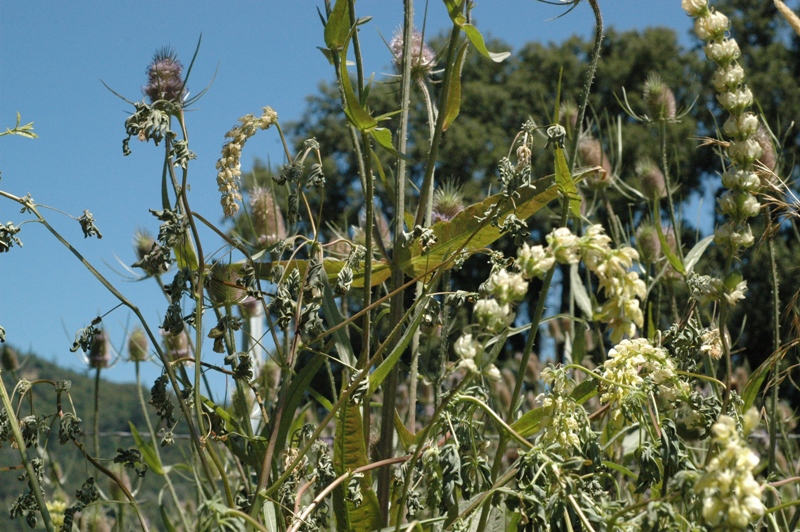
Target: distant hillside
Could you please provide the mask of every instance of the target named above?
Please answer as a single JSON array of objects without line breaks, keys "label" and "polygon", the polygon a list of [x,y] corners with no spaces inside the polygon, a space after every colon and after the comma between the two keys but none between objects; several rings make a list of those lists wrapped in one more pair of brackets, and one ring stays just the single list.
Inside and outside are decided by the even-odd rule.
[{"label": "distant hillside", "polygon": [[[119,384],[101,380],[99,390],[100,404],[99,419],[101,451],[100,456],[106,460],[103,464],[109,467],[117,449],[136,447],[130,435],[129,420],[146,436],[147,426],[134,384]],[[19,354],[20,365],[15,376],[32,382],[38,380],[71,380],[70,394],[83,431],[81,439],[88,451],[93,452],[94,369],[83,374],[63,368],[30,354]],[[74,502],[75,490],[90,476],[94,476],[103,494],[109,495],[110,480],[98,472],[84,460],[75,445],[71,443],[61,446],[57,440],[59,424],[57,420],[51,426],[51,434],[46,443],[46,449],[56,466],[48,470],[45,489],[49,498],[61,489],[70,503]],[[23,490],[23,483],[17,480],[22,471],[14,468],[20,464],[19,452],[5,441],[0,449],[0,530],[29,530],[23,520],[12,521],[9,516],[9,506]],[[38,384],[34,388],[33,405],[27,398],[20,406],[18,393],[12,400],[22,417],[33,414],[38,416],[56,414],[56,395],[52,385]],[[142,481],[138,499],[155,501],[159,489],[163,486],[163,479],[149,471]],[[13,393],[18,380],[9,372],[3,371],[3,381],[9,394]],[[62,399],[62,407],[66,413],[72,409],[65,395]],[[144,391],[145,402],[150,398],[148,386]],[[160,519],[153,514],[151,522],[159,523]],[[150,504],[152,510],[157,512],[157,505]],[[148,405],[149,412],[154,419],[152,407]],[[29,450],[30,456],[35,456],[35,451]],[[0,345],[0,351],[9,347]],[[55,479],[60,479],[60,487]],[[131,376],[134,370],[131,363]]]}]

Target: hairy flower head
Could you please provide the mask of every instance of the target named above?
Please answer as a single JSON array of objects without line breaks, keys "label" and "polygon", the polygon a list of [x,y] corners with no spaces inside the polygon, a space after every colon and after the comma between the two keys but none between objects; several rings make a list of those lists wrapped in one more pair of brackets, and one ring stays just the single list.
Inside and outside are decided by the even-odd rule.
[{"label": "hairy flower head", "polygon": [[147,70],[148,84],[142,88],[142,92],[150,99],[151,103],[161,100],[172,102],[181,102],[187,94],[182,77],[182,65],[174,51],[169,46],[157,51]]}]

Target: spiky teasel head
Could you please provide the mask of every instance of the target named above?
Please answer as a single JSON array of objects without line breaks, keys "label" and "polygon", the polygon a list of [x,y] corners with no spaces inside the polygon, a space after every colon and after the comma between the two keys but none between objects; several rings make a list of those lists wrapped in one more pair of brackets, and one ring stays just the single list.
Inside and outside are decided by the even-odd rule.
[{"label": "spiky teasel head", "polygon": [[4,371],[12,372],[17,370],[19,367],[19,361],[18,356],[15,350],[9,346],[4,345],[0,351],[0,363]]},{"label": "spiky teasel head", "polygon": [[156,52],[147,70],[148,84],[142,88],[143,93],[150,98],[151,103],[161,100],[180,103],[187,95],[182,76],[182,65],[174,51],[170,47],[165,47]]},{"label": "spiky teasel head", "polygon": [[269,247],[286,238],[287,234],[286,228],[282,212],[274,197],[271,190],[265,187],[257,187],[251,191],[249,195],[253,227],[258,243],[263,246]]},{"label": "spiky teasel head", "polygon": [[450,221],[459,213],[464,209],[463,201],[464,199],[461,187],[452,179],[447,179],[434,193],[432,212],[432,222],[435,223],[439,221]]},{"label": "spiky teasel head", "polygon": [[599,140],[587,135],[582,137],[579,141],[578,146],[578,153],[585,166],[599,166],[603,169],[591,173],[586,178],[586,182],[589,187],[595,189],[600,189],[605,188],[613,182],[614,178],[613,171],[609,160]]},{"label": "spiky teasel head", "polygon": [[128,341],[128,356],[130,361],[137,362],[142,362],[148,360],[149,340],[143,328],[137,326],[130,335]]},{"label": "spiky teasel head", "polygon": [[[412,55],[411,64],[411,68],[412,78],[417,79],[423,78],[433,70],[436,62],[435,54],[431,48],[423,42],[422,35],[418,30],[412,30],[412,36],[411,51]],[[398,71],[402,72],[403,64],[403,51],[404,37],[402,28],[398,28],[395,32],[389,46],[393,56],[393,61]]]},{"label": "spiky teasel head", "polygon": [[102,330],[97,330],[94,335],[90,350],[88,356],[88,364],[90,368],[97,369],[102,369],[107,368],[110,364],[111,358],[109,342],[106,333]]},{"label": "spiky teasel head", "polygon": [[246,290],[238,287],[237,283],[240,279],[237,266],[233,266],[222,261],[218,261],[212,264],[210,271],[206,280],[206,286],[209,298],[215,306],[225,306],[239,303],[245,299],[247,295]]},{"label": "spiky teasel head", "polygon": [[777,157],[775,147],[771,137],[767,129],[763,124],[759,123],[758,128],[752,137],[758,144],[761,148],[762,152],[758,160],[756,167],[756,173],[761,177],[770,181],[777,163]]},{"label": "spiky teasel head", "polygon": [[154,237],[145,229],[140,228],[135,232],[133,240],[134,250],[139,261],[141,261],[151,250],[152,246],[155,242]]},{"label": "spiky teasel head", "polygon": [[645,197],[650,200],[656,200],[666,197],[667,192],[664,175],[653,159],[647,156],[639,158],[635,166],[635,172],[640,186],[640,190]]},{"label": "spiky teasel head", "polygon": [[644,264],[650,265],[656,262],[661,257],[661,245],[657,231],[655,226],[651,224],[640,225],[636,232],[636,240],[640,254],[640,258]]},{"label": "spiky teasel head", "polygon": [[166,332],[162,332],[164,350],[169,360],[176,360],[190,356],[189,343],[188,337],[185,331],[181,331],[180,333],[174,334]]},{"label": "spiky teasel head", "polygon": [[658,74],[654,72],[649,74],[645,83],[643,94],[645,103],[649,117],[655,121],[665,121],[674,120],[676,116],[676,105],[674,93]]}]

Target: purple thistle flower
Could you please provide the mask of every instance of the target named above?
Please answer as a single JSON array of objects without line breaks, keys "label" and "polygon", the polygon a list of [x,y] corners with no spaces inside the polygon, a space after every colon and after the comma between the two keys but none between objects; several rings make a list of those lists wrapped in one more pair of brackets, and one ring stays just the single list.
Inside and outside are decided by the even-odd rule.
[{"label": "purple thistle flower", "polygon": [[147,70],[148,84],[142,88],[143,93],[150,98],[151,103],[161,100],[173,102],[181,102],[187,94],[182,77],[183,66],[171,48],[166,47],[156,52]]}]

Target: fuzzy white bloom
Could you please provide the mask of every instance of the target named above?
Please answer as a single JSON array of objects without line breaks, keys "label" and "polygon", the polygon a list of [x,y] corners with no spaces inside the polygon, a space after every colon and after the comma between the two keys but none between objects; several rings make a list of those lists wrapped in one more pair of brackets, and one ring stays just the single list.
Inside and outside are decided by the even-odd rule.
[{"label": "fuzzy white bloom", "polygon": [[724,39],[720,41],[711,41],[706,44],[704,48],[705,53],[708,59],[713,61],[721,65],[725,65],[739,58],[741,54],[738,44],[734,39]]},{"label": "fuzzy white bloom", "polygon": [[753,96],[752,92],[747,85],[743,85],[728,92],[721,93],[716,97],[722,107],[732,113],[739,113],[753,103]]},{"label": "fuzzy white bloom", "polygon": [[753,138],[748,138],[750,139],[735,141],[731,141],[727,151],[729,156],[738,166],[746,167],[750,165],[763,154],[763,150],[757,140]]},{"label": "fuzzy white bloom", "polygon": [[738,303],[739,300],[746,299],[744,294],[747,290],[747,282],[743,280],[739,282],[733,290],[726,291],[723,295],[729,305],[734,306]]},{"label": "fuzzy white bloom", "polygon": [[474,340],[471,334],[463,334],[458,338],[454,344],[454,350],[457,355],[463,359],[475,359],[482,350],[482,346],[478,341]]},{"label": "fuzzy white bloom", "polygon": [[475,303],[473,311],[479,325],[491,333],[497,333],[507,327],[513,321],[514,315],[511,311],[509,303],[502,305],[495,299],[481,299]]},{"label": "fuzzy white bloom", "polygon": [[492,274],[485,284],[486,290],[503,304],[508,303],[521,301],[526,295],[528,288],[528,284],[521,273],[509,273],[506,269],[501,269]]},{"label": "fuzzy white bloom", "polygon": [[722,175],[722,182],[725,187],[731,189],[737,189],[749,192],[754,192],[758,190],[761,185],[759,177],[756,173],[742,170],[737,170],[726,172]]},{"label": "fuzzy white bloom", "polygon": [[497,382],[501,381],[502,377],[500,370],[493,364],[489,364],[483,371],[484,376],[490,381]]},{"label": "fuzzy white bloom", "polygon": [[555,264],[555,257],[550,249],[545,250],[540,244],[532,247],[525,243],[518,251],[517,265],[525,276],[529,279],[536,277],[542,278]]},{"label": "fuzzy white bloom", "polygon": [[751,112],[746,112],[738,116],[731,115],[725,122],[723,126],[723,132],[730,137],[739,138],[747,138],[755,133],[759,127],[759,121],[756,115]]},{"label": "fuzzy white bloom", "polygon": [[694,28],[697,35],[701,40],[706,41],[716,38],[721,37],[724,32],[728,30],[730,24],[728,18],[722,13],[715,11],[710,11],[698,17],[695,22]]},{"label": "fuzzy white bloom", "polygon": [[[607,359],[601,369],[601,376],[612,384],[604,381],[601,386],[604,391],[600,398],[600,402],[621,405],[640,392],[645,382],[645,378],[649,378],[654,384],[658,385],[657,392],[662,398],[671,401],[688,392],[688,385],[678,378],[675,364],[663,348],[654,346],[649,340],[641,338],[631,340],[625,339],[609,351]],[[618,419],[621,409],[614,409],[613,419]]]},{"label": "fuzzy white bloom", "polygon": [[696,17],[706,12],[708,8],[708,0],[682,0],[682,7],[689,16]]},{"label": "fuzzy white bloom", "polygon": [[722,67],[715,72],[712,78],[712,82],[718,93],[726,92],[735,88],[744,82],[745,76],[744,69],[737,63],[732,63],[723,67]]},{"label": "fuzzy white bloom", "polygon": [[[738,433],[735,420],[727,415],[721,415],[718,420],[712,427],[713,441],[719,448],[718,453],[709,461],[704,473],[695,486],[695,491],[703,496],[702,516],[706,524],[712,527],[723,527],[727,529],[746,529],[765,514],[766,509],[761,499],[761,489],[753,476],[753,471],[759,464],[758,456],[747,447],[746,443]],[[748,421],[751,425],[753,416],[748,413]]]},{"label": "fuzzy white bloom", "polygon": [[546,238],[549,245],[558,262],[564,264],[574,264],[578,263],[580,259],[578,245],[578,237],[571,232],[567,227],[560,227],[551,232]]}]

